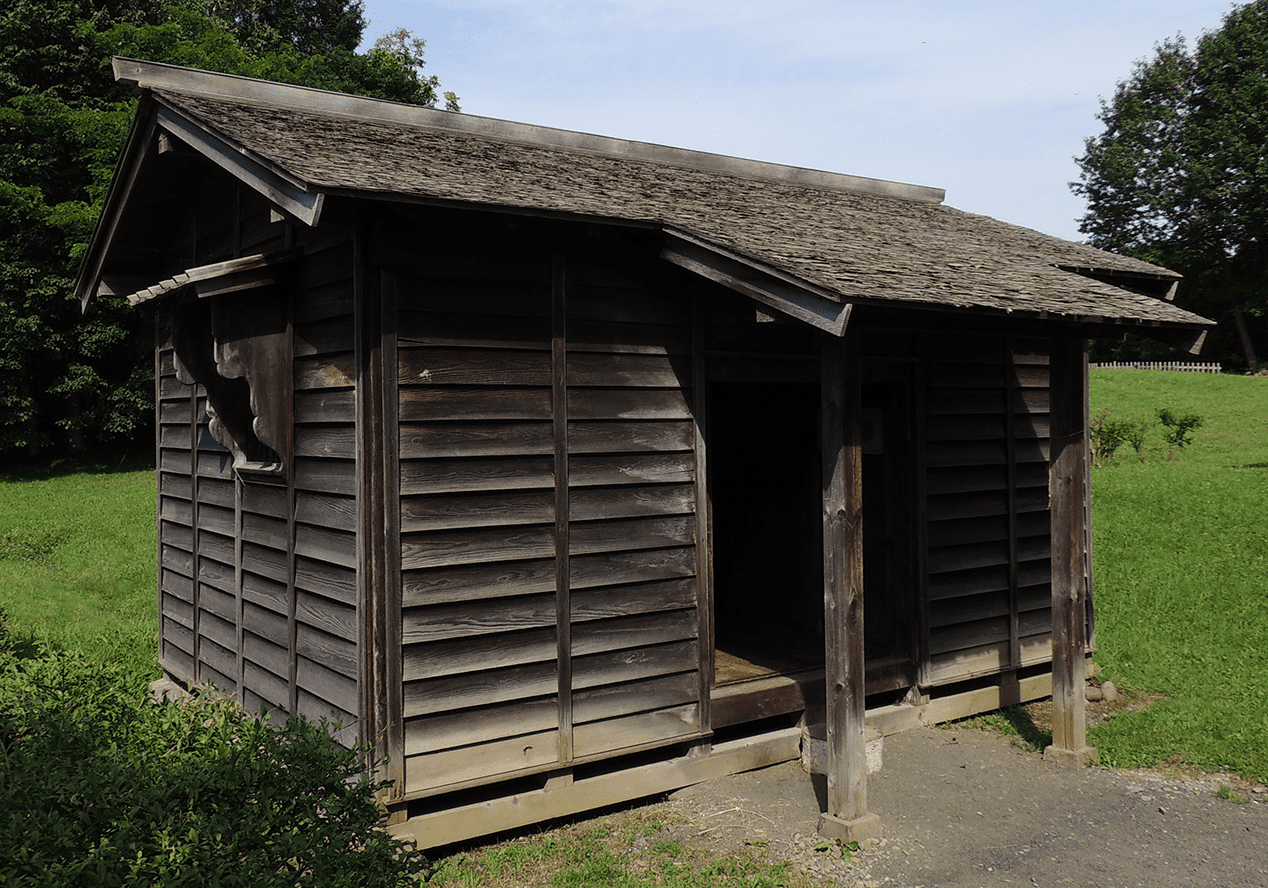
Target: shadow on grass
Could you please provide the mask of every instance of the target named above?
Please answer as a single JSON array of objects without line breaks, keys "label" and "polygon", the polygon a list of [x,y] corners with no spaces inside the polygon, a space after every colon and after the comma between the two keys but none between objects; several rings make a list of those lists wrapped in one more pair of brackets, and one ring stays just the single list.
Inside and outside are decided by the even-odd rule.
[{"label": "shadow on grass", "polygon": [[92,458],[64,458],[33,460],[14,460],[0,470],[0,482],[10,483],[15,482],[44,481],[79,474],[101,475],[146,471],[151,473],[154,469],[154,458],[152,454],[136,455],[126,454]]},{"label": "shadow on grass", "polygon": [[1027,747],[1035,751],[1041,751],[1052,743],[1052,729],[1044,730],[1039,728],[1029,712],[1021,706],[1015,705],[1006,707],[1000,711],[1000,715],[1004,718]]}]

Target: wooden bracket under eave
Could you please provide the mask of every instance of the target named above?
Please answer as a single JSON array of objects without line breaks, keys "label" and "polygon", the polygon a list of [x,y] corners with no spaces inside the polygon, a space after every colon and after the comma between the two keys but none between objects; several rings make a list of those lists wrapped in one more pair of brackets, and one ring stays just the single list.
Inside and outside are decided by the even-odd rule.
[{"label": "wooden bracket under eave", "polygon": [[838,337],[845,336],[853,304],[837,301],[811,285],[796,282],[769,269],[679,232],[666,232],[669,241],[659,255],[669,262],[745,295],[773,309]]}]

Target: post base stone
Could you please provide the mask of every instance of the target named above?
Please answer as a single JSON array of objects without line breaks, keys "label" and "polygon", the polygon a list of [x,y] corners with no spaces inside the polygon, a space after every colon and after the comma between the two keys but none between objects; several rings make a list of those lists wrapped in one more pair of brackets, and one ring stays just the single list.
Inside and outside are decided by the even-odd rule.
[{"label": "post base stone", "polygon": [[1054,746],[1047,746],[1044,751],[1044,759],[1058,764],[1079,767],[1086,767],[1096,762],[1098,758],[1097,748],[1085,746],[1078,750],[1072,750]]},{"label": "post base stone", "polygon": [[824,813],[819,816],[818,833],[825,838],[849,842],[854,841],[861,842],[866,839],[879,839],[882,834],[882,825],[880,817],[874,813],[868,813],[852,820],[844,820],[832,815]]}]

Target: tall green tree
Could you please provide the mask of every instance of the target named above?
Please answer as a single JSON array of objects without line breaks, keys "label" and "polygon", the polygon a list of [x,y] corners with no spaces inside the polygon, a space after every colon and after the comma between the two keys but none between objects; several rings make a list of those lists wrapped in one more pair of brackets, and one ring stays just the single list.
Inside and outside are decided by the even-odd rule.
[{"label": "tall green tree", "polygon": [[[439,80],[423,74],[422,42],[403,30],[367,54],[356,53],[365,27],[362,0],[9,0],[0,11],[0,454],[32,454],[119,444],[145,433],[152,411],[149,335],[134,312],[111,300],[96,300],[85,318],[71,294],[76,272],[98,217],[135,105],[129,90],[113,82],[110,56],[121,55],[432,106],[441,99]],[[457,111],[457,97],[448,93],[445,106]]]},{"label": "tall green tree", "polygon": [[[1175,269],[1185,275],[1180,296],[1186,307],[1222,322],[1206,353],[1230,362],[1255,365],[1268,340],[1263,318],[1268,314],[1268,0],[1258,0],[1231,10],[1218,30],[1202,35],[1191,53],[1181,37],[1158,44],[1152,58],[1138,62],[1130,75],[1101,106],[1102,133],[1086,140],[1084,155],[1077,160],[1082,173],[1071,189],[1088,201],[1080,229],[1094,246],[1134,256]],[[1130,340],[1114,344],[1127,356],[1146,347]]]}]

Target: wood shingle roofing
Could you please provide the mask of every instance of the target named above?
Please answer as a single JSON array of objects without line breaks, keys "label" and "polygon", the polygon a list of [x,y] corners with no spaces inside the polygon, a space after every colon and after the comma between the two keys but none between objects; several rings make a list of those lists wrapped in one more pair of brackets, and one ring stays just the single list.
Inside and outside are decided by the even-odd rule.
[{"label": "wood shingle roofing", "polygon": [[1179,277],[1165,269],[945,206],[939,191],[512,124],[262,82],[117,60],[120,76],[150,89],[177,132],[197,130],[297,187],[305,195],[343,195],[464,204],[649,225],[683,233],[781,277],[804,283],[832,300],[1066,317],[1070,319],[1194,328],[1210,323],[1168,302],[1116,284],[1137,283],[1151,292]]}]

